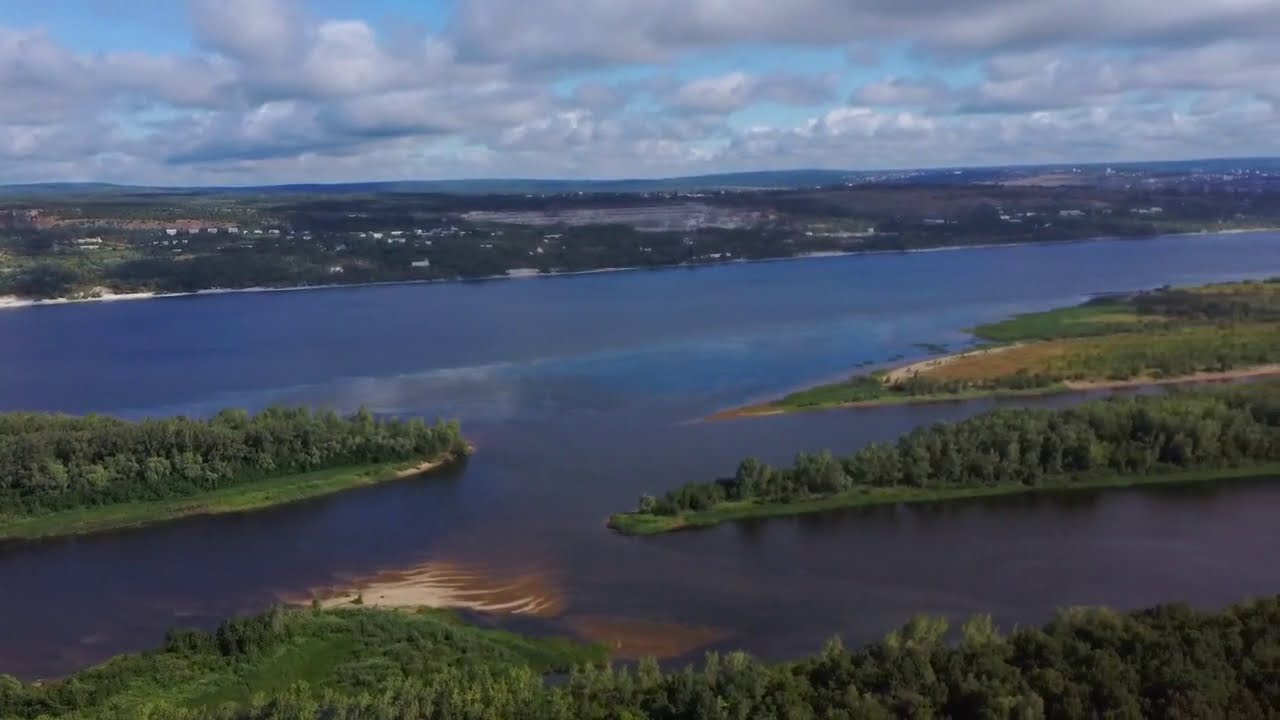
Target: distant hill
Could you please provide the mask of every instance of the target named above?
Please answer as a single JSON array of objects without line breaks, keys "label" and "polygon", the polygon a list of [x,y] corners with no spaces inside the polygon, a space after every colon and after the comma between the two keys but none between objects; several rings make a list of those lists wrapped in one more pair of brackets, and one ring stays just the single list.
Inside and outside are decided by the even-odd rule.
[{"label": "distant hill", "polygon": [[88,195],[353,195],[399,193],[424,193],[473,195],[500,194],[629,193],[787,189],[864,183],[959,184],[999,181],[1043,173],[1121,171],[1165,175],[1251,171],[1280,172],[1280,158],[1223,158],[1148,162],[1057,164],[866,171],[809,169],[729,173],[654,179],[571,180],[555,179],[486,179],[297,184],[252,186],[174,187],[117,185],[106,183],[47,183],[0,185],[0,198],[77,196]]}]

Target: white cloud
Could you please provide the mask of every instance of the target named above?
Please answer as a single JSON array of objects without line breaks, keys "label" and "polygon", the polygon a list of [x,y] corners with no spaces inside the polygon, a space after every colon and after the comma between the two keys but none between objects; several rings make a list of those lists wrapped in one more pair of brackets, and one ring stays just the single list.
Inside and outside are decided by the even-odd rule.
[{"label": "white cloud", "polygon": [[[804,166],[871,167],[1280,153],[1274,128],[1280,125],[1280,4],[1274,0],[1077,0],[794,0],[459,0],[457,15],[439,35],[396,28],[390,39],[362,17],[319,17],[303,0],[191,0],[189,20],[194,51],[89,53],[63,44],[49,30],[0,28],[0,181],[95,179],[146,183],[262,182],[496,175],[654,175]],[[774,50],[747,69],[734,62],[762,44],[828,49],[836,58],[831,68],[789,65],[787,53]],[[842,72],[861,79],[843,104],[835,93],[851,84]],[[602,75],[601,64],[626,70]],[[742,117],[761,124],[743,130]]]},{"label": "white cloud", "polygon": [[690,81],[673,90],[665,100],[668,106],[681,110],[719,114],[729,114],[753,105],[768,103],[803,106],[820,105],[830,100],[838,79],[833,75],[814,76],[791,73],[776,73],[765,75],[756,75],[740,72],[732,73]]}]

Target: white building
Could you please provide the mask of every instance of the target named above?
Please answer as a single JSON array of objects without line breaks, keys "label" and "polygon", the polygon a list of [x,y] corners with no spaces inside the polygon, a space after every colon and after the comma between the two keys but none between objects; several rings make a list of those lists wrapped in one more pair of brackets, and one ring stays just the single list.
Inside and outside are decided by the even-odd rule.
[{"label": "white building", "polygon": [[167,236],[175,236],[179,233],[177,228],[168,228],[164,230]]},{"label": "white building", "polygon": [[411,267],[416,268],[430,268],[430,263],[429,259],[421,259],[423,260],[411,261]]}]

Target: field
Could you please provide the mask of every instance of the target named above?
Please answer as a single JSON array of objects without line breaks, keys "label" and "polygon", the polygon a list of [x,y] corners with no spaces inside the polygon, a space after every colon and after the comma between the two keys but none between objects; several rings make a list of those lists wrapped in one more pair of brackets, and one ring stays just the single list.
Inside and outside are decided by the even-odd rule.
[{"label": "field", "polygon": [[715,414],[717,419],[849,406],[956,400],[976,397],[1033,395],[1106,386],[1227,379],[1280,373],[1280,281],[1251,281],[1179,289],[1169,288],[1117,297],[1100,298],[1078,306],[1022,315],[971,330],[977,339],[993,343],[977,349],[924,360],[798,391],[774,401]]},{"label": "field", "polygon": [[1005,343],[1010,342],[1090,336],[1162,326],[1168,322],[1162,318],[1141,317],[1131,308],[1119,303],[1095,302],[1077,306],[1018,316],[996,323],[985,325],[972,330],[976,336],[985,340]]}]

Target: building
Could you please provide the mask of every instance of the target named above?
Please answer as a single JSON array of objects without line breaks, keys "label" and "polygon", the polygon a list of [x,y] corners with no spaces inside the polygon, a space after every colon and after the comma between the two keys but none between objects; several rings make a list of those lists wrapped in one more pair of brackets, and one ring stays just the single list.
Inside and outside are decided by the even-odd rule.
[{"label": "building", "polygon": [[1085,216],[1086,213],[1082,210],[1074,209],[1069,209],[1065,210],[1061,210],[1057,213],[1060,217],[1069,218],[1077,218]]},{"label": "building", "polygon": [[177,228],[165,228],[165,234],[171,237],[175,236],[179,233]]},{"label": "building", "polygon": [[102,243],[102,239],[99,237],[86,237],[77,239],[74,241],[77,246],[84,247],[99,247]]},{"label": "building", "polygon": [[411,267],[416,268],[430,268],[430,263],[429,259],[420,259],[422,260],[412,261],[411,263]]}]

